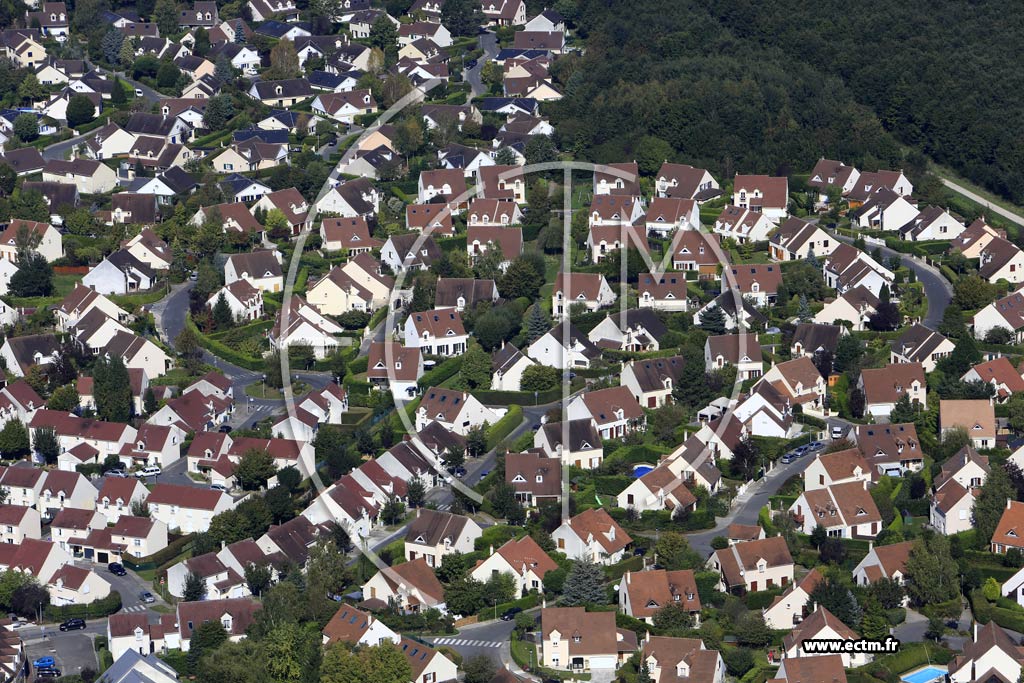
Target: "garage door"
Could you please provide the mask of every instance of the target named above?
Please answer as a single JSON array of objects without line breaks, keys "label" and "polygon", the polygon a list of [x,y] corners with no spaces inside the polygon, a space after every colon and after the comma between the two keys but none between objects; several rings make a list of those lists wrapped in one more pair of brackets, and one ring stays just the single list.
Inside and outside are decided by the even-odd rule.
[{"label": "garage door", "polygon": [[589,660],[590,667],[592,670],[599,669],[609,669],[614,670],[616,666],[616,656],[594,656],[592,655]]}]

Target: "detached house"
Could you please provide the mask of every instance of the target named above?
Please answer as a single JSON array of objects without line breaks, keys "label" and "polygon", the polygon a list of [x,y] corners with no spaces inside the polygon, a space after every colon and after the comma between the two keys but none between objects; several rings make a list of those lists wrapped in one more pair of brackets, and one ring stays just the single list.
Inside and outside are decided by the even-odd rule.
[{"label": "detached house", "polygon": [[1007,503],[990,543],[991,552],[998,554],[1004,554],[1011,548],[1015,548],[1024,552],[1024,503],[1008,499]]},{"label": "detached house", "polygon": [[826,382],[809,357],[802,356],[796,359],[780,363],[771,367],[763,376],[760,381],[771,385],[794,404],[801,404],[806,412],[821,412],[826,391]]},{"label": "detached house", "polygon": [[696,507],[696,498],[687,486],[686,477],[676,473],[668,464],[662,464],[630,483],[617,497],[618,507],[640,513],[651,510],[687,511]]},{"label": "detached house", "polygon": [[1024,252],[1011,242],[1001,238],[994,238],[981,252],[979,258],[979,275],[990,282],[996,283],[1003,279],[1011,284],[1019,284],[1024,282]]},{"label": "detached house", "polygon": [[64,256],[61,233],[49,223],[44,223],[19,219],[12,219],[0,235],[0,258],[13,262],[17,262],[17,256],[19,240],[31,238],[38,241],[33,250],[42,255],[48,262],[52,262]]},{"label": "detached house", "polygon": [[788,215],[788,180],[784,177],[772,177],[764,175],[746,175],[736,174],[733,187],[732,204],[737,207],[764,214],[772,222],[776,223]]},{"label": "detached house", "polygon": [[622,577],[618,585],[618,597],[619,609],[629,616],[653,624],[655,614],[669,605],[675,605],[690,614],[696,626],[700,623],[701,602],[698,594],[693,570],[668,571],[664,570],[649,570],[647,571],[627,571]]},{"label": "detached house", "polygon": [[769,245],[770,254],[773,259],[779,261],[789,261],[806,259],[812,257],[824,257],[832,253],[838,247],[838,242],[816,224],[812,224],[798,218],[791,217],[782,223],[775,235],[771,237]]},{"label": "detached house", "polygon": [[233,501],[230,496],[219,491],[174,484],[156,483],[148,496],[147,502],[152,518],[164,523],[171,530],[177,529],[184,533],[200,532],[208,530],[212,517],[233,507]]},{"label": "detached house", "polygon": [[[314,95],[308,80],[300,78],[274,81],[258,81],[253,84],[248,93],[251,98],[261,102],[268,107],[277,108],[284,108],[291,107]],[[253,0],[265,3],[268,0]]]},{"label": "detached house", "polygon": [[862,370],[858,385],[865,398],[865,410],[876,418],[888,418],[897,402],[906,394],[913,405],[922,410],[927,409],[927,385],[923,366],[919,363],[890,364],[883,368]]},{"label": "detached house", "polygon": [[774,227],[770,219],[764,214],[745,207],[727,205],[715,220],[713,231],[723,238],[731,238],[740,244],[751,242],[761,242],[767,240]]},{"label": "detached house", "polygon": [[431,608],[446,611],[443,588],[424,558],[417,559],[381,569],[362,586],[363,601],[378,601],[374,604],[384,605],[393,604],[401,613],[408,614]]},{"label": "detached house", "polygon": [[576,304],[582,304],[588,311],[593,312],[603,307],[612,305],[617,298],[604,276],[596,273],[567,273],[559,272],[556,277],[552,295],[552,312],[555,317],[564,317],[568,315],[571,307]]},{"label": "detached house", "polygon": [[782,537],[778,536],[760,540],[738,543],[714,552],[707,562],[707,567],[721,574],[719,589],[730,592],[753,592],[779,587],[785,587],[793,581],[794,564],[785,541]]},{"label": "detached house", "polygon": [[430,567],[440,567],[444,556],[453,553],[471,553],[474,549],[474,541],[480,537],[482,532],[478,524],[466,516],[422,508],[416,508],[416,518],[407,526],[404,547],[406,561],[413,561],[422,557]]},{"label": "detached house", "polygon": [[311,108],[314,113],[350,125],[354,123],[355,117],[377,112],[377,103],[368,89],[358,89],[347,92],[340,92],[320,93],[313,101]]},{"label": "detached house", "polygon": [[406,347],[394,342],[387,341],[383,342],[372,342],[368,353],[367,381],[380,389],[389,388],[394,396],[410,399],[418,392],[417,381],[424,373],[422,355],[418,347]]},{"label": "detached house", "polygon": [[665,162],[661,167],[655,179],[655,190],[658,197],[683,198],[696,200],[701,203],[721,194],[719,190],[719,184],[707,170],[683,164],[677,164]]},{"label": "detached house", "polygon": [[811,491],[845,483],[856,482],[870,482],[872,478],[872,468],[858,449],[851,448],[830,453],[822,453],[816,456],[804,471],[803,475],[805,491]]},{"label": "detached house", "polygon": [[620,376],[620,384],[628,388],[639,405],[649,408],[657,408],[672,402],[672,394],[681,376],[685,361],[680,355],[663,358],[654,358],[628,361],[623,367]]},{"label": "detached house", "polygon": [[980,381],[992,385],[994,399],[999,402],[1005,402],[1013,394],[1024,391],[1024,378],[1007,357],[999,356],[993,360],[975,365],[961,377],[961,381],[968,382]]},{"label": "detached house", "polygon": [[595,469],[600,466],[603,458],[603,446],[600,435],[591,419],[579,419],[563,422],[550,422],[543,425],[534,435],[534,447],[543,450],[548,457],[561,459],[563,464],[586,469]]},{"label": "detached house", "polygon": [[881,529],[882,518],[871,496],[867,491],[867,481],[860,481],[834,485],[802,493],[788,510],[803,533],[811,534],[817,526],[822,526],[830,537],[847,538],[874,538]]},{"label": "detached house", "polygon": [[454,308],[412,313],[405,322],[404,341],[405,346],[419,348],[424,355],[458,356],[466,352],[468,341],[468,335],[463,325],[461,312]]},{"label": "detached house", "polygon": [[505,463],[505,481],[515,492],[515,497],[527,508],[534,508],[545,502],[557,502],[561,500],[562,492],[562,464],[559,458],[546,457],[541,448],[521,453],[507,453]]},{"label": "detached house", "polygon": [[887,545],[872,545],[867,555],[856,567],[853,571],[853,576],[856,586],[867,586],[883,578],[892,580],[902,585],[906,582],[906,567],[908,558],[913,547],[913,542],[908,541]]},{"label": "detached house", "polygon": [[[686,311],[689,307],[687,278],[681,273],[664,272],[659,275],[651,273],[641,273],[637,287],[638,291],[638,307],[643,308],[648,308],[670,312]],[[717,265],[716,272],[713,277],[717,277]]]},{"label": "detached house", "polygon": [[964,429],[976,449],[987,449],[994,448],[996,444],[996,424],[994,408],[991,402],[985,399],[969,400],[955,400],[945,399],[940,401],[939,416],[940,435],[944,435],[950,430],[956,428]]},{"label": "detached house", "polygon": [[567,410],[568,420],[592,419],[603,439],[622,438],[627,434],[642,429],[646,423],[646,415],[628,388],[623,385],[594,391],[585,392],[571,401]]},{"label": "detached house", "polygon": [[706,340],[704,351],[706,372],[718,371],[730,365],[737,369],[737,379],[741,381],[759,378],[763,373],[764,363],[758,334],[732,334],[711,336]]},{"label": "detached house", "polygon": [[860,177],[860,172],[856,168],[835,160],[820,159],[815,165],[806,184],[818,192],[817,204],[829,205],[830,195],[833,192],[843,195],[851,191],[855,186]]},{"label": "detached house", "polygon": [[791,628],[802,621],[808,614],[809,610],[814,604],[809,598],[824,577],[814,568],[801,579],[793,583],[780,595],[775,598],[770,605],[762,610],[766,625],[772,630],[782,630]]},{"label": "detached house", "polygon": [[481,561],[470,571],[470,576],[478,581],[485,582],[496,574],[510,574],[515,578],[517,587],[516,595],[524,595],[531,591],[543,592],[543,579],[547,572],[557,569],[558,565],[537,543],[530,535],[517,539],[511,539],[496,550],[492,548],[487,558]]},{"label": "detached house", "polygon": [[[859,635],[847,626],[824,607],[820,606],[783,638],[784,661],[800,658],[810,657],[817,658],[835,656],[831,655],[805,652],[802,645],[805,640],[838,640],[842,641],[859,640]],[[839,655],[845,668],[863,666],[870,661],[872,655],[861,653],[844,653]]]},{"label": "detached house", "polygon": [[951,341],[942,335],[920,324],[915,324],[891,343],[890,363],[920,363],[927,374],[934,371],[939,360],[949,355],[954,350],[955,346]]},{"label": "detached house", "polygon": [[565,522],[551,533],[558,549],[572,559],[583,560],[605,565],[616,564],[624,555],[626,546],[632,542],[632,538],[619,526],[603,508],[592,508],[576,515]]},{"label": "detached house", "polygon": [[541,609],[541,664],[545,667],[579,673],[589,673],[595,676],[602,674],[611,680],[619,661],[620,640],[632,635],[632,649],[636,649],[635,634],[622,632],[616,628],[614,612],[597,612],[589,613],[582,607],[552,607]]},{"label": "detached house", "polygon": [[975,314],[972,320],[975,338],[984,339],[991,330],[1004,330],[1010,333],[1014,343],[1020,343],[1024,338],[1024,291],[1020,289],[999,299],[983,308]]},{"label": "detached house", "polygon": [[965,643],[962,653],[954,658],[948,666],[948,680],[952,683],[970,683],[983,680],[1001,680],[1010,681],[1019,679],[1022,668],[1022,659],[1020,649],[1007,632],[993,620],[983,626],[975,622],[973,640]]},{"label": "detached house", "polygon": [[477,399],[468,393],[434,387],[424,392],[416,413],[416,431],[424,429],[431,422],[437,422],[442,426],[464,437],[473,428],[488,423],[492,425],[500,419],[499,415],[485,406]]},{"label": "detached house", "polygon": [[275,251],[254,251],[246,253],[233,254],[228,257],[224,267],[225,283],[229,285],[237,280],[244,280],[257,289],[264,292],[280,292],[283,288],[283,273]]}]

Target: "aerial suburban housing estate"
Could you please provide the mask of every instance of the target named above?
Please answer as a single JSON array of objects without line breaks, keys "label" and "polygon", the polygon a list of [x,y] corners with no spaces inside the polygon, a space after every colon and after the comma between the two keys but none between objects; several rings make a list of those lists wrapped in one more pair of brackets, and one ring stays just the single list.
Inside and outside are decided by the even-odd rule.
[{"label": "aerial suburban housing estate", "polygon": [[192,0],[44,2],[4,2],[0,16],[0,436],[0,682],[395,683],[1014,683],[1024,676],[1024,350],[1024,103],[1017,64],[1024,9],[1013,2],[834,4],[563,0]]}]

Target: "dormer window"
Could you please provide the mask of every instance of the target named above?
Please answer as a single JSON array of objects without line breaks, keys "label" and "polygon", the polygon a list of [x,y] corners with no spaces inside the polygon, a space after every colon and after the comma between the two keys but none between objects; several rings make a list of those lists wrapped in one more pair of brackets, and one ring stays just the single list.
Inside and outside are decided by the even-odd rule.
[{"label": "dormer window", "polygon": [[581,636],[578,634],[574,634],[573,638],[573,642],[576,643],[580,643],[581,641]]}]

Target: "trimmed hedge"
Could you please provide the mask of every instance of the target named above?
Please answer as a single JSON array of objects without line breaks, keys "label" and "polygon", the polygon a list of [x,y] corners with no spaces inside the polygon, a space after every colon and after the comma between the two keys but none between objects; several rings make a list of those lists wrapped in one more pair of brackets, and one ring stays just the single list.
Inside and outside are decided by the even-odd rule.
[{"label": "trimmed hedge", "polygon": [[461,369],[462,357],[451,357],[439,363],[432,369],[424,373],[424,375],[417,380],[417,385],[422,389],[438,386],[452,377]]},{"label": "trimmed hedge", "polygon": [[347,367],[348,371],[355,375],[367,372],[368,366],[368,356],[362,356],[348,363]]},{"label": "trimmed hedge", "polygon": [[497,422],[489,428],[487,435],[487,444],[488,450],[495,448],[521,424],[524,418],[521,406],[513,404],[510,405],[507,413]]},{"label": "trimmed hedge", "polygon": [[[499,405],[503,406],[511,404],[526,405],[541,405],[557,401],[562,398],[563,392],[561,385],[549,390],[538,392],[535,397],[534,392],[524,391],[497,391],[478,389],[470,391],[472,395],[486,405]],[[570,393],[573,393],[582,387],[584,383],[583,379],[575,378],[570,385]]]},{"label": "trimmed hedge", "polygon": [[531,593],[524,597],[510,602],[497,604],[496,606],[488,606],[480,610],[476,615],[479,621],[493,620],[496,612],[499,618],[506,610],[516,607],[526,610],[536,607],[540,603],[541,597],[535,593]]},{"label": "trimmed hedge", "polygon": [[174,559],[190,547],[194,535],[189,534],[178,538],[172,541],[163,549],[146,557],[136,559],[128,555],[123,555],[122,564],[133,571],[139,571],[159,568],[168,562]]},{"label": "trimmed hedge", "polygon": [[83,618],[88,619],[106,617],[119,611],[122,607],[122,599],[120,593],[114,591],[107,597],[86,605],[72,605],[60,606],[48,605],[45,611],[45,618],[49,621],[61,621],[71,618]]}]

